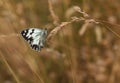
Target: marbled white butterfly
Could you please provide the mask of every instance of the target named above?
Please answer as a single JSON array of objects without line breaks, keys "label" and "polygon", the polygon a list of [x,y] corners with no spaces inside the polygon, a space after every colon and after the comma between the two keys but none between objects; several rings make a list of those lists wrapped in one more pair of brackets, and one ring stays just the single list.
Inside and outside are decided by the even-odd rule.
[{"label": "marbled white butterfly", "polygon": [[33,50],[40,51],[42,47],[43,49],[44,45],[47,35],[47,30],[45,29],[33,28],[29,28],[27,29],[26,29],[22,31],[21,30],[21,34],[26,41],[30,44],[30,46]]}]

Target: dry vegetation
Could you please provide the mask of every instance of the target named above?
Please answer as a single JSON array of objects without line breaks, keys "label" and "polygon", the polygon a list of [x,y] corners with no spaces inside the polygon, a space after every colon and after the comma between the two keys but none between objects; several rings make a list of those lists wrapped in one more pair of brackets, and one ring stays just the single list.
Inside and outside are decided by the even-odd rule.
[{"label": "dry vegetation", "polygon": [[[120,0],[0,0],[0,83],[120,83],[120,42]],[[20,35],[20,31],[29,27],[47,28],[49,33],[49,34],[46,40],[46,46],[39,52],[33,51]]]}]

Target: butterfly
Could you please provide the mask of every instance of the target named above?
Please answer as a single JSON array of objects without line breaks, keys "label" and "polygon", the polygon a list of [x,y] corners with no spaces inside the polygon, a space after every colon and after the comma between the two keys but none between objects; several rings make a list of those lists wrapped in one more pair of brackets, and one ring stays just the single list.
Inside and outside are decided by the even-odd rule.
[{"label": "butterfly", "polygon": [[44,46],[45,41],[47,36],[47,30],[46,29],[32,28],[27,28],[29,29],[22,30],[21,33],[22,37],[27,41],[32,49],[36,51],[40,51]]}]

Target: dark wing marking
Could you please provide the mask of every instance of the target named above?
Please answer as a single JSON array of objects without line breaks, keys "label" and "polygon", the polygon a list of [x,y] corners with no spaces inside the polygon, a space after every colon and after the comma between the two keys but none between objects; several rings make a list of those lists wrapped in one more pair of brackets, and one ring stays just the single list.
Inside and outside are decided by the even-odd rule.
[{"label": "dark wing marking", "polygon": [[27,42],[31,44],[33,41],[32,33],[33,34],[34,33],[34,29],[26,29],[22,31],[21,30],[21,34],[26,41],[29,41]]}]

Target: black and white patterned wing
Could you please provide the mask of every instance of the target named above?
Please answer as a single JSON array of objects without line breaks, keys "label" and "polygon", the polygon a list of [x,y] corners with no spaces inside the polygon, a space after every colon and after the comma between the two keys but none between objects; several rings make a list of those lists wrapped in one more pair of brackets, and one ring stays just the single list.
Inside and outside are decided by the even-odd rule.
[{"label": "black and white patterned wing", "polygon": [[29,43],[32,49],[37,51],[42,50],[40,49],[44,47],[44,43],[47,36],[47,30],[43,29],[33,28],[28,28],[30,29],[26,29],[22,31],[21,30],[21,34],[25,40]]}]

